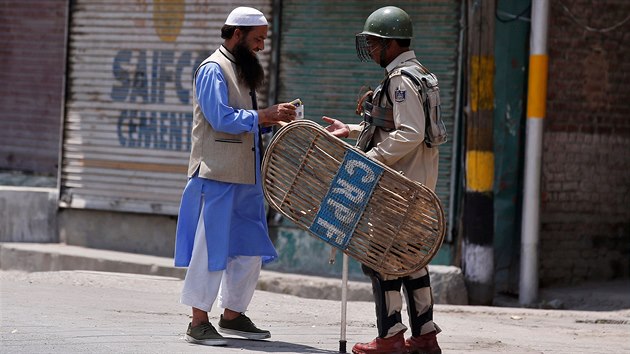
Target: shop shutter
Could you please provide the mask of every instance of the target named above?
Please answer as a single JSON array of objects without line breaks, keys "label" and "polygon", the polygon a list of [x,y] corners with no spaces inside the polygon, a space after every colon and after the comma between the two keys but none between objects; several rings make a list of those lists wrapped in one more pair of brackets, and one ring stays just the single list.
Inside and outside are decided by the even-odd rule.
[{"label": "shop shutter", "polygon": [[[72,2],[69,53],[68,94],[64,126],[61,207],[83,208],[176,215],[182,191],[185,185],[190,147],[190,132],[192,120],[191,86],[193,73],[199,63],[215,50],[223,41],[220,37],[220,29],[230,11],[240,5],[230,1],[192,0],[168,0],[138,1],[116,0],[77,0]],[[263,11],[271,21],[271,2],[266,0],[247,3]],[[258,55],[264,67],[269,65],[271,45]],[[267,102],[264,91],[259,98],[259,102]]]},{"label": "shop shutter", "polygon": [[56,176],[58,171],[64,81],[67,16],[68,0],[4,0],[0,9],[0,96],[0,169],[25,171]]},{"label": "shop shutter", "polygon": [[393,1],[386,3],[372,0],[358,1],[332,1],[284,0],[282,13],[280,67],[278,94],[279,101],[288,101],[298,97],[304,102],[306,118],[324,124],[320,118],[325,115],[347,122],[359,122],[359,117],[354,113],[361,86],[375,88],[383,77],[384,70],[373,62],[363,63],[357,59],[355,47],[355,34],[361,32],[366,18],[375,10],[386,5],[398,6],[409,14],[414,25],[414,38],[411,46],[421,62],[437,75],[440,85],[442,112],[449,135],[449,142],[440,146],[439,176],[436,192],[442,201],[448,221],[452,160],[452,149],[459,33],[460,2],[455,0],[411,1]]}]

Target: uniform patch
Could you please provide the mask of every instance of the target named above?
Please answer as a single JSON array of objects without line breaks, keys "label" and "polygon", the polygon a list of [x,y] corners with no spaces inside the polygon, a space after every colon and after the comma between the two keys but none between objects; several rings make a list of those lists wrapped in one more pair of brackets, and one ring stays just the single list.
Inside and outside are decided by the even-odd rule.
[{"label": "uniform patch", "polygon": [[405,101],[406,95],[406,90],[402,90],[396,89],[395,92],[395,101],[400,103],[401,102]]}]

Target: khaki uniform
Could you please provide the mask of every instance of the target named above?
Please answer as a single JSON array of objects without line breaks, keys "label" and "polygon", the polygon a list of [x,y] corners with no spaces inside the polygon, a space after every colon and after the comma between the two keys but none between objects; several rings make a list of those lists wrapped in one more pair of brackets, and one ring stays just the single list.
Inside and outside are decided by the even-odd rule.
[{"label": "khaki uniform", "polygon": [[[433,191],[437,185],[439,152],[437,148],[429,148],[424,144],[425,128],[425,117],[422,103],[415,84],[408,78],[401,75],[399,69],[411,65],[410,61],[416,58],[413,51],[408,51],[400,55],[386,67],[387,71],[390,75],[389,94],[393,104],[393,116],[396,129],[388,132],[378,127],[372,139],[372,148],[365,153],[370,157],[381,162],[404,175],[408,178],[423,184]],[[357,138],[364,127],[364,123],[357,125],[349,125],[350,131],[349,138]],[[381,95],[383,102],[387,101],[386,96]]]},{"label": "khaki uniform", "polygon": [[[367,155],[401,173],[410,179],[421,183],[435,191],[438,174],[439,151],[437,147],[430,148],[424,143],[425,129],[425,116],[421,98],[413,81],[400,73],[400,69],[414,64],[415,54],[412,50],[402,53],[385,68],[390,78],[388,91],[392,104],[388,101],[385,94],[381,94],[381,103],[393,108],[394,129],[389,131],[379,127],[375,129]],[[407,301],[412,333],[415,336],[441,330],[432,322],[433,301],[427,266],[419,271],[403,278],[377,273],[368,269],[363,270],[371,277],[377,310],[377,321],[380,337],[390,337],[407,328],[401,321],[400,313],[402,306],[401,285],[406,289]],[[349,138],[358,138],[367,123],[349,125],[350,132]],[[373,101],[374,106],[380,104]]]}]

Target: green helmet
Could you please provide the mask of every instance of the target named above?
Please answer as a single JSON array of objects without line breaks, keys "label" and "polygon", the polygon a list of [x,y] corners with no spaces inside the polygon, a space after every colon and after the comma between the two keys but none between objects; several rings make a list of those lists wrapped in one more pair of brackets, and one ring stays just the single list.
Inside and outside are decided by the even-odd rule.
[{"label": "green helmet", "polygon": [[413,36],[412,22],[408,14],[403,10],[394,6],[386,6],[374,11],[366,20],[363,31],[359,34],[366,35],[370,35],[383,38],[388,38],[411,39]]},{"label": "green helmet", "polygon": [[394,6],[387,6],[378,9],[371,14],[366,20],[362,32],[356,35],[356,43],[357,55],[361,61],[369,61],[371,57],[369,51],[367,40],[368,36],[380,37],[383,41],[387,39],[411,39],[413,36],[412,22],[408,14],[403,10]]}]

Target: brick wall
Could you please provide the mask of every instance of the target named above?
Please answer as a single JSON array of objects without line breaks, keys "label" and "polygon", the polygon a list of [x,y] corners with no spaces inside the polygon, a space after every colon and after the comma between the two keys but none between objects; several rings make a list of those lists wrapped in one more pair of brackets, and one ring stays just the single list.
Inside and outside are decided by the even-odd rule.
[{"label": "brick wall", "polygon": [[630,14],[630,1],[624,0],[551,1],[548,48],[550,60],[547,110],[543,148],[540,259],[541,286],[625,277],[630,276],[630,21],[605,33],[589,31],[575,21],[592,28],[605,29],[619,23]]}]

